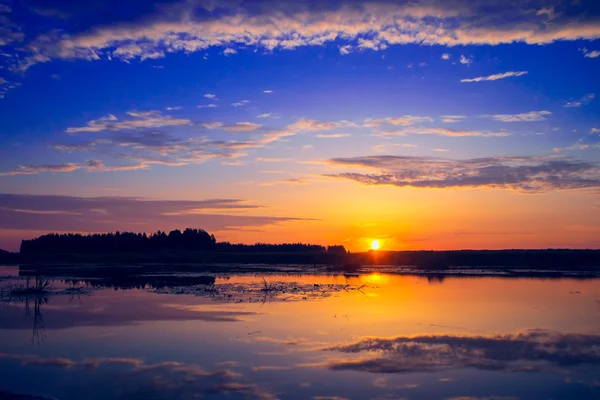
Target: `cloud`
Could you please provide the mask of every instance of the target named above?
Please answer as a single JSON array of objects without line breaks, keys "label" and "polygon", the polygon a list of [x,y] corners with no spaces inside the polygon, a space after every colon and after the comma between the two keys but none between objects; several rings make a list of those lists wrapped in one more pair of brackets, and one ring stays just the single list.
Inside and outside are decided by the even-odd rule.
[{"label": "cloud", "polygon": [[447,53],[443,53],[445,54],[442,54],[441,59],[445,60],[449,60],[452,57],[451,54]]},{"label": "cloud", "polygon": [[589,58],[596,58],[600,57],[600,51],[596,50],[592,51],[590,51],[586,48],[580,49],[584,54],[584,57]]},{"label": "cloud", "polygon": [[240,107],[245,105],[251,101],[248,100],[241,100],[243,101],[232,103],[231,105],[234,107]]},{"label": "cloud", "polygon": [[548,111],[531,111],[533,112],[518,114],[498,114],[490,116],[495,120],[505,122],[526,122],[541,121],[546,120],[546,116],[552,115],[552,113]]},{"label": "cloud", "polygon": [[264,90],[263,93],[267,94],[271,94],[274,92],[271,90]]},{"label": "cloud", "polygon": [[591,128],[590,133],[594,134],[595,133],[600,133],[600,128]]},{"label": "cloud", "polygon": [[227,56],[235,54],[237,54],[237,51],[235,49],[229,48],[227,48],[223,51],[223,55]]},{"label": "cloud", "polygon": [[407,126],[416,124],[420,123],[433,122],[433,118],[429,117],[406,115],[405,116],[394,118],[366,119],[363,125],[365,127],[376,127],[380,126],[384,124],[388,124],[398,126]]},{"label": "cloud", "polygon": [[258,118],[268,118],[272,116],[272,113],[263,113],[265,114],[261,114],[256,117]]},{"label": "cloud", "polygon": [[465,115],[443,115],[442,118],[442,122],[447,123],[454,123],[461,122],[468,117],[464,116]]},{"label": "cloud", "polygon": [[367,337],[351,343],[331,346],[323,350],[327,351],[354,354],[365,354],[363,358],[342,359],[325,362],[320,366],[334,370],[351,370],[374,373],[402,373],[435,372],[453,369],[470,368],[487,371],[498,371],[519,372],[555,370],[582,365],[600,365],[600,355],[593,350],[600,345],[600,336],[540,330],[530,330],[520,333],[482,336],[476,335],[420,335],[389,338]]},{"label": "cloud", "polygon": [[337,134],[318,134],[315,136],[316,138],[325,139],[330,139],[345,138],[351,136],[350,134],[344,133],[341,133]]},{"label": "cloud", "polygon": [[34,175],[45,172],[51,172],[55,173],[70,172],[78,170],[97,171],[97,172],[106,171],[119,171],[138,170],[147,168],[147,165],[143,164],[108,166],[104,165],[102,161],[90,159],[82,163],[72,163],[37,165],[32,165],[22,164],[16,169],[5,172],[0,172],[0,176]]},{"label": "cloud", "polygon": [[463,55],[461,55],[460,59],[460,63],[466,65],[470,65],[473,61],[473,59],[472,58],[468,58]]},{"label": "cloud", "polygon": [[489,188],[508,189],[526,193],[535,193],[556,190],[568,190],[600,187],[600,167],[596,163],[561,157],[493,157],[458,160],[436,158],[380,155],[348,158],[333,158],[324,162],[331,166],[358,169],[359,172],[345,172],[325,175],[331,178],[351,180],[368,186],[385,185],[400,187],[429,188]]},{"label": "cloud", "polygon": [[341,55],[346,55],[351,53],[353,48],[353,46],[351,45],[345,45],[343,46],[339,46],[339,51]]},{"label": "cloud", "polygon": [[385,137],[388,136],[405,136],[408,134],[433,135],[453,137],[504,137],[511,136],[511,134],[507,132],[474,131],[464,130],[457,130],[446,128],[406,128],[406,129],[395,131],[382,131],[375,134],[375,136]]},{"label": "cloud", "polygon": [[583,106],[581,105],[586,105],[590,103],[595,97],[595,93],[591,93],[584,96],[580,99],[575,101],[570,101],[566,103],[565,103],[563,107],[568,108],[577,108]]},{"label": "cloud", "polygon": [[467,79],[462,79],[461,82],[474,82],[489,81],[493,81],[503,79],[510,77],[515,77],[522,76],[528,74],[528,72],[526,71],[520,71],[516,72],[514,71],[511,71],[507,72],[483,77],[479,77]]},{"label": "cloud", "polygon": [[[150,54],[185,53],[202,52],[211,47],[242,46],[269,51],[295,49],[302,46],[320,46],[337,41],[362,49],[382,50],[389,46],[406,44],[455,46],[460,45],[495,45],[512,43],[545,44],[557,41],[592,40],[600,38],[600,26],[586,7],[569,8],[566,3],[552,12],[552,23],[548,23],[550,16],[543,2],[526,3],[478,2],[457,0],[450,2],[355,3],[337,2],[317,7],[310,2],[295,4],[280,2],[260,7],[252,7],[244,2],[220,3],[208,6],[206,2],[178,2],[162,5],[152,14],[139,16],[132,22],[114,20],[106,21],[105,25],[87,26],[76,32],[68,33],[64,30],[50,31],[41,34],[24,44],[18,69],[23,70],[36,63],[47,62],[53,59],[75,59],[96,60],[114,54],[114,58],[127,60],[133,55],[141,60]],[[117,49],[133,45],[138,46],[142,51],[118,53]]]},{"label": "cloud", "polygon": [[248,132],[253,131],[261,127],[261,125],[248,122],[238,122],[238,123],[231,125],[223,125],[222,124],[221,129],[232,132]]},{"label": "cloud", "polygon": [[221,122],[213,122],[209,123],[206,123],[200,124],[207,129],[215,129],[223,127],[225,125]]},{"label": "cloud", "polygon": [[209,94],[204,94],[204,97],[210,99],[215,99],[217,98],[215,94],[213,94],[207,93]]},{"label": "cloud", "polygon": [[357,127],[357,125],[351,122],[345,120],[339,121],[319,121],[307,119],[300,119],[292,124],[288,125],[287,129],[291,131],[305,132],[310,131],[325,131],[345,127]]},{"label": "cloud", "polygon": [[184,107],[180,106],[168,106],[170,107],[166,107],[165,110],[169,111],[178,110],[182,109]]},{"label": "cloud", "polygon": [[141,232],[181,228],[189,226],[200,226],[208,230],[220,230],[234,226],[262,226],[297,220],[287,217],[259,216],[240,214],[241,210],[247,212],[261,207],[239,199],[213,199],[193,201],[178,201],[120,197],[82,197],[39,195],[0,194],[0,229],[85,232],[130,231]]},{"label": "cloud", "polygon": [[87,122],[86,126],[80,127],[71,127],[66,129],[66,133],[94,132],[109,131],[116,131],[146,128],[155,128],[169,126],[189,125],[192,122],[188,119],[174,118],[171,116],[161,114],[160,111],[130,111],[126,113],[132,119],[124,120],[120,120],[115,116],[111,114],[101,118]]},{"label": "cloud", "polygon": [[214,108],[219,107],[215,104],[211,103],[212,104],[204,105],[198,105],[197,108]]}]

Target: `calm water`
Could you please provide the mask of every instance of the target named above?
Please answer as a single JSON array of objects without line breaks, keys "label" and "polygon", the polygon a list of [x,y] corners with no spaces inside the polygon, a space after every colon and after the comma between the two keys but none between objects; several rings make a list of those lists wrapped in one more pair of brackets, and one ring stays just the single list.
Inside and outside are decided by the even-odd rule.
[{"label": "calm water", "polygon": [[199,276],[154,276],[132,279],[52,279],[44,294],[21,294],[18,289],[27,284],[14,267],[0,267],[2,293],[0,307],[0,389],[2,398],[18,398],[9,393],[32,394],[59,399],[190,399],[202,398],[313,399],[447,399],[451,398],[600,399],[600,280],[556,280],[485,277],[430,279],[414,276],[371,273],[358,276],[246,274]]}]

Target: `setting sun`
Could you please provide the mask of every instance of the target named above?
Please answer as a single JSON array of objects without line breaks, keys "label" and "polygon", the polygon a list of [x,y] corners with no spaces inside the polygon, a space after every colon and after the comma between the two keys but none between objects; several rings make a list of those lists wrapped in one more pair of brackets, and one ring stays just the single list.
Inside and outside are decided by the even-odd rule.
[{"label": "setting sun", "polygon": [[371,249],[374,250],[379,250],[380,248],[380,244],[379,240],[373,240],[371,243]]}]

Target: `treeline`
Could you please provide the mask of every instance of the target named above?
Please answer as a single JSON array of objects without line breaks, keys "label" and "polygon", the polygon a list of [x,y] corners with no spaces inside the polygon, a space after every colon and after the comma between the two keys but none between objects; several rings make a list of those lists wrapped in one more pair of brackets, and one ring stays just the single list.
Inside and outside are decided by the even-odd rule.
[{"label": "treeline", "polygon": [[332,246],[326,247],[318,245],[298,243],[273,244],[259,243],[251,245],[239,244],[232,244],[228,242],[217,242],[214,236],[201,229],[186,228],[183,232],[179,230],[174,230],[168,233],[160,231],[149,235],[145,233],[121,232],[83,235],[79,234],[47,234],[34,239],[21,241],[20,254],[26,256],[61,254],[114,254],[137,253],[184,252],[207,252],[256,253],[323,253],[346,254],[344,246]]}]

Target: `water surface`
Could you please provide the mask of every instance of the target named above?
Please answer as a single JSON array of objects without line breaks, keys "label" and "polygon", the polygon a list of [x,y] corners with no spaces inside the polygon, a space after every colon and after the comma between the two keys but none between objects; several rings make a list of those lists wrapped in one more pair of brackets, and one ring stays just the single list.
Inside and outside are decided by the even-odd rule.
[{"label": "water surface", "polygon": [[17,289],[28,285],[16,267],[1,267],[0,326],[0,397],[17,398],[15,393],[30,394],[59,399],[185,399],[208,398],[243,399],[446,399],[451,398],[600,399],[600,280],[487,277],[426,277],[371,272],[359,275],[246,273],[152,275],[140,280],[72,276],[51,279],[43,294],[24,294]]}]

